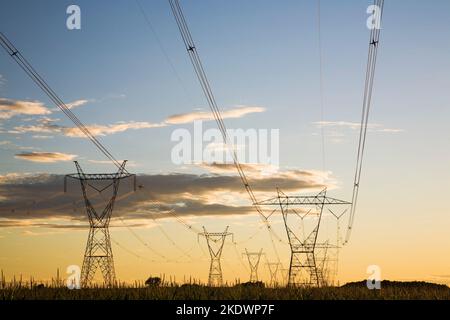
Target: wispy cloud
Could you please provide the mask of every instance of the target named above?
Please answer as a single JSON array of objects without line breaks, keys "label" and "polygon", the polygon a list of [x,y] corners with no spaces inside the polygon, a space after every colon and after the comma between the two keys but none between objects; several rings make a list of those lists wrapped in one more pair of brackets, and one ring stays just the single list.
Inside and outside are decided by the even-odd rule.
[{"label": "wispy cloud", "polygon": [[20,115],[47,115],[52,113],[47,107],[45,107],[43,103],[36,101],[12,100],[13,99],[0,98],[0,119],[9,119],[15,116]]},{"label": "wispy cloud", "polygon": [[[14,127],[14,130],[10,130],[9,133],[59,133],[69,137],[86,137],[77,127],[66,127],[54,124],[53,121],[43,121],[36,125],[26,125]],[[118,122],[118,123],[107,125],[99,125],[95,124],[85,126],[94,135],[99,136],[103,136],[131,130],[135,130],[147,128],[154,128],[164,126],[164,124],[158,124],[146,122]]]},{"label": "wispy cloud", "polygon": [[[127,131],[130,130],[135,130],[165,127],[171,125],[190,123],[196,120],[210,121],[214,119],[212,113],[204,111],[194,111],[194,112],[175,115],[170,116],[161,122],[155,123],[143,121],[139,122],[132,121],[126,122],[123,121],[108,125],[92,124],[86,126],[91,133],[97,136],[104,136]],[[59,133],[69,137],[84,137],[84,134],[76,127],[66,127],[55,124],[58,120],[45,117],[37,120],[37,124],[16,126],[13,130],[7,131],[10,133]],[[247,106],[237,106],[233,108],[225,110],[222,114],[223,118],[239,118],[252,113],[263,112],[265,109],[261,107]]]},{"label": "wispy cloud", "polygon": [[0,141],[0,146],[9,145],[13,144],[12,143],[11,141],[5,140],[4,141]]},{"label": "wispy cloud", "polygon": [[[324,127],[337,128],[345,128],[355,130],[359,130],[361,126],[361,124],[357,122],[339,121],[319,121],[317,122],[312,122],[315,126],[320,128]],[[376,123],[369,123],[368,125],[368,129],[372,131],[390,133],[395,133],[404,132],[404,130],[395,128],[394,129],[390,128],[385,128],[384,125]]]},{"label": "wispy cloud", "polygon": [[73,160],[76,156],[76,155],[62,153],[56,152],[24,152],[15,155],[15,158],[34,162],[49,163],[59,162],[62,161],[69,161]]},{"label": "wispy cloud", "polygon": [[7,140],[3,140],[5,141],[0,141],[0,148],[6,150],[30,150],[37,149],[36,147],[22,146],[16,144],[11,141]]},{"label": "wispy cloud", "polygon": [[83,99],[78,99],[80,100],[76,100],[65,105],[70,109],[72,109],[77,107],[82,106],[88,103],[91,100]]},{"label": "wispy cloud", "polygon": [[[94,135],[99,136],[103,136],[117,133],[122,132],[129,130],[134,130],[152,128],[156,128],[164,126],[163,124],[159,124],[146,122],[119,122],[119,123],[108,125],[90,125],[86,126],[90,132]],[[63,131],[66,136],[73,137],[84,137],[85,135],[79,129],[75,127],[65,128],[64,127]]]},{"label": "wispy cloud", "polygon": [[387,128],[383,128],[376,131],[379,131],[377,132],[393,133],[400,133],[406,131],[403,129],[395,129]]},{"label": "wispy cloud", "polygon": [[[194,111],[194,112],[178,114],[170,116],[166,118],[165,123],[170,124],[183,124],[192,122],[196,120],[210,121],[214,120],[214,116],[212,112],[202,111]],[[258,113],[266,111],[264,108],[257,106],[241,106],[243,105],[226,110],[222,111],[221,114],[224,119],[229,118],[240,118],[249,114],[254,113]]]}]

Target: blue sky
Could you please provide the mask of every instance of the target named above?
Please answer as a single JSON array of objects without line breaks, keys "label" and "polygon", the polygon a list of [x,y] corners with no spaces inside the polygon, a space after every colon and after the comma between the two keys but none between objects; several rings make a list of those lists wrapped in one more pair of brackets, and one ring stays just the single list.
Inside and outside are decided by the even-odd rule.
[{"label": "blue sky", "polygon": [[[82,12],[82,31],[68,31],[65,26],[65,9],[69,3],[64,1],[24,2],[6,2],[7,9],[1,12],[2,31],[9,37],[66,102],[82,99],[97,100],[75,111],[84,123],[108,124],[118,121],[160,121],[169,115],[206,107],[166,1],[141,2],[178,74],[173,72],[134,1],[120,1],[112,5],[105,2],[79,2]],[[282,6],[272,1],[247,2],[229,1],[185,1],[183,6],[221,108],[242,104],[264,106],[267,112],[228,122],[230,127],[280,128],[283,146],[281,161],[287,165],[315,167],[321,138],[310,137],[315,128],[310,123],[320,120],[318,76],[317,11],[315,1],[285,1]],[[413,134],[410,121],[423,120],[422,109],[425,100],[429,111],[443,112],[438,94],[446,84],[448,45],[444,40],[446,14],[449,4],[443,0],[425,4],[418,1],[397,1],[386,5],[382,48],[377,73],[376,92],[383,93],[376,97],[372,120],[387,127],[404,129]],[[324,74],[325,121],[359,121],[367,47],[366,8],[370,1],[349,1],[339,4],[333,1],[322,1],[322,18]],[[133,131],[102,138],[119,158],[126,157],[143,163],[143,172],[166,166],[168,152],[152,152],[152,150],[171,149],[168,140],[172,128]],[[2,96],[14,99],[29,99],[50,103],[5,54],[0,66],[6,82],[1,89]],[[52,148],[92,158],[98,156],[93,148],[85,148],[86,142],[70,140],[70,149],[63,145],[67,138],[57,138],[50,141],[36,141],[42,149]],[[328,143],[327,157],[340,156],[342,148],[348,154],[355,150],[341,145],[336,148]],[[18,169],[20,164],[4,155],[2,160]],[[326,161],[333,171],[345,169]],[[22,142],[28,146],[37,144],[24,138]],[[39,165],[36,170],[56,169]],[[131,139],[137,143],[123,144]],[[11,121],[21,123],[19,118]]]},{"label": "blue sky", "polygon": [[[1,29],[16,45],[66,102],[82,99],[96,100],[74,111],[85,124],[108,124],[120,121],[140,121],[159,122],[169,115],[206,107],[204,100],[182,46],[180,37],[166,0],[141,2],[176,70],[176,75],[167,61],[134,1],[120,1],[112,5],[102,1],[77,3],[82,9],[82,30],[70,31],[65,28],[65,8],[71,3],[62,1],[26,2],[6,2],[7,10],[1,10]],[[230,127],[281,128],[281,160],[284,165],[315,167],[320,157],[320,137],[310,135],[319,132],[311,123],[320,120],[319,95],[319,73],[316,1],[286,1],[281,5],[272,1],[245,2],[231,1],[185,1],[183,6],[221,108],[228,108],[238,104],[263,106],[268,110],[263,114],[254,114],[242,119],[226,121]],[[414,133],[414,121],[423,120],[424,102],[429,114],[443,113],[442,98],[437,95],[446,85],[447,55],[449,47],[444,38],[446,13],[449,6],[447,2],[396,1],[387,3],[382,38],[383,43],[377,75],[375,102],[371,120],[388,128],[399,128],[409,132],[395,138],[407,143],[414,140],[404,137]],[[348,1],[339,4],[333,1],[322,1],[322,18],[324,76],[325,120],[357,122],[359,118],[367,49],[366,7],[371,1]],[[170,150],[170,128],[130,131],[101,138],[118,157],[138,161],[144,171],[166,169],[169,152],[153,152],[157,150]],[[51,104],[6,55],[0,65],[5,82],[1,89],[2,96],[13,99],[36,100]],[[35,141],[22,137],[22,145],[73,153],[89,158],[100,158],[85,142],[61,137],[45,141]],[[328,168],[346,175],[353,165],[351,160],[356,134],[354,130],[345,145],[327,142],[326,155]],[[3,172],[27,169],[65,171],[70,164],[47,167],[41,164],[36,167],[15,161],[6,152],[1,160],[12,166]],[[372,143],[391,141],[392,135],[386,134],[372,139]],[[21,118],[13,118],[9,125],[20,123]],[[63,123],[68,121],[58,114]],[[350,155],[341,159],[341,154]]]},{"label": "blue sky", "polygon": [[[190,64],[168,4],[165,0],[140,1],[175,69],[171,67],[134,1],[75,1],[81,8],[82,30],[69,31],[66,27],[68,1],[2,1],[0,13],[0,28],[47,81],[66,103],[87,98],[88,103],[72,110],[87,125],[108,125],[123,121],[159,123],[171,115],[191,112],[199,108],[208,111],[207,106]],[[424,202],[422,197],[445,198],[450,179],[449,161],[450,117],[449,105],[450,35],[450,1],[433,1],[398,0],[386,1],[370,123],[376,126],[369,132],[361,193],[361,210],[368,213],[355,237],[364,240],[364,234],[384,225],[382,221],[410,230],[404,234],[413,237],[413,230],[418,231],[422,215],[427,211],[430,219],[441,221],[440,215],[449,208],[445,204]],[[241,118],[224,120],[229,128],[280,128],[280,161],[283,168],[322,170],[320,129],[314,123],[320,120],[319,67],[316,1],[213,1],[185,0],[181,3],[220,107],[228,110],[238,105],[261,106],[266,112],[249,114]],[[346,199],[350,196],[355,162],[358,130],[349,128],[345,123],[360,122],[369,33],[366,24],[366,8],[373,2],[364,0],[340,1],[322,0],[322,25],[325,119],[335,124],[326,127],[325,169],[332,172],[340,187],[336,194]],[[14,158],[15,154],[30,148],[37,151],[58,152],[77,155],[88,171],[105,171],[113,168],[99,164],[87,163],[87,160],[105,160],[88,141],[56,134],[50,139],[35,139],[32,133],[16,134],[6,132],[18,126],[35,124],[38,118],[21,115],[0,121],[1,141],[9,141],[14,145],[0,145],[0,175],[15,172],[44,172],[64,174],[75,170],[71,162],[37,163]],[[170,162],[170,151],[174,144],[170,140],[171,131],[180,127],[192,129],[192,124],[133,130],[99,137],[118,159],[126,158],[138,164],[132,170],[143,173],[183,171]],[[0,98],[39,101],[52,110],[53,105],[5,52],[0,54]],[[62,113],[55,111],[49,116],[61,125],[71,125]],[[396,232],[392,226],[385,239],[396,238]],[[206,127],[215,127],[215,122],[208,122]]]}]

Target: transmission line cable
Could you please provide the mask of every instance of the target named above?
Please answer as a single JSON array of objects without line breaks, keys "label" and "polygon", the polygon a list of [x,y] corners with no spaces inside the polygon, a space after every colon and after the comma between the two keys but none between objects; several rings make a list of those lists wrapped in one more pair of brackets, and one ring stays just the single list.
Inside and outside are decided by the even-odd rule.
[{"label": "transmission line cable", "polygon": [[[100,152],[104,154],[113,164],[119,168],[121,168],[121,164],[108,150],[89,130],[76,116],[38,73],[18,50],[3,33],[0,32],[0,44],[6,51],[35,83],[50,99],[77,127],[97,148]],[[125,168],[124,172],[128,173]]]},{"label": "transmission line cable", "polygon": [[359,191],[360,183],[366,139],[370,109],[371,105],[374,82],[374,77],[380,37],[381,25],[384,4],[384,0],[374,0],[374,12],[373,16],[375,23],[372,27],[370,34],[369,47],[365,83],[360,129],[358,145],[357,157],[353,188],[351,206],[348,225],[344,244],[349,242],[354,222],[355,214]]},{"label": "transmission line cable", "polygon": [[321,130],[322,164],[322,169],[324,172],[326,167],[325,148],[325,139],[324,116],[325,110],[324,101],[323,66],[323,59],[322,38],[321,15],[321,0],[317,0],[317,16],[318,38],[319,60],[319,84],[320,98],[321,120],[321,124],[320,128]]},{"label": "transmission line cable", "polygon": [[254,207],[259,214],[262,220],[265,224],[270,234],[274,250],[278,258],[278,252],[274,244],[272,237],[276,237],[281,243],[281,238],[273,231],[267,217],[257,203],[256,198],[245,173],[239,161],[236,151],[235,146],[230,142],[224,122],[219,108],[204,69],[199,56],[194,42],[183,13],[178,0],[168,0],[178,27],[182,37],[183,42],[187,51],[192,64],[211,111],[221,133],[224,144],[226,145],[230,153],[241,180],[251,200]]}]

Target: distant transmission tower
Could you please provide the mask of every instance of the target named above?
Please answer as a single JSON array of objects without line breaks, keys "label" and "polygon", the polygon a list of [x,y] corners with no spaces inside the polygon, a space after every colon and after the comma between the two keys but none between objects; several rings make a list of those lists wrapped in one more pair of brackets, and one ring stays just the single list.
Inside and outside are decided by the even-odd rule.
[{"label": "distant transmission tower", "polygon": [[[80,181],[82,192],[84,198],[86,210],[89,220],[90,228],[81,273],[81,287],[88,287],[95,275],[98,266],[102,273],[105,285],[111,287],[116,286],[116,278],[112,251],[109,230],[109,224],[121,180],[130,177],[136,178],[134,174],[124,173],[126,161],[121,164],[117,172],[112,174],[85,174],[81,168],[77,161],[74,161],[78,172],[75,174],[66,175],[64,190],[66,192],[66,179],[69,178],[75,179]],[[89,199],[87,192],[89,187],[101,194],[101,193],[112,187],[112,195],[103,211],[99,215]]]},{"label": "distant transmission tower", "polygon": [[348,210],[348,209],[343,210],[345,211],[339,212],[335,211],[328,208],[328,212],[332,214],[332,215],[336,220],[336,246],[334,263],[334,267],[333,278],[336,279],[338,275],[339,269],[339,249],[340,251],[342,241],[341,236],[340,220]]},{"label": "distant transmission tower", "polygon": [[225,241],[227,236],[233,236],[233,234],[228,232],[228,225],[224,232],[215,233],[207,232],[205,227],[203,227],[204,232],[197,235],[204,236],[206,240],[208,246],[211,259],[209,275],[208,284],[210,286],[221,286],[223,283],[223,279],[221,265],[221,257]]},{"label": "distant transmission tower", "polygon": [[257,282],[258,280],[258,270],[260,259],[263,254],[263,249],[259,249],[261,250],[257,252],[248,252],[247,247],[244,254],[247,258],[249,263],[250,269],[250,282]]},{"label": "distant transmission tower", "polygon": [[288,285],[289,275],[289,269],[287,268],[280,268],[279,270],[281,274],[282,281],[281,284],[284,285]]},{"label": "distant transmission tower", "polygon": [[276,287],[278,284],[277,278],[278,274],[278,271],[281,271],[280,267],[282,266],[281,263],[277,262],[267,262],[266,264],[268,268],[270,275],[270,286],[272,287]]},{"label": "distant transmission tower", "polygon": [[[325,249],[329,247],[328,243],[322,244],[317,242],[323,210],[324,206],[345,205],[350,205],[351,203],[326,196],[326,188],[319,193],[313,196],[288,196],[278,189],[277,192],[277,197],[259,202],[258,204],[262,206],[280,206],[291,250],[291,255],[288,282],[291,286],[299,285],[306,286],[322,286],[324,282],[322,266],[317,263],[316,249]],[[300,220],[300,226],[291,226],[292,223],[288,217],[294,215]],[[310,218],[308,222],[312,224],[311,231],[305,230],[304,221],[306,217]]]}]

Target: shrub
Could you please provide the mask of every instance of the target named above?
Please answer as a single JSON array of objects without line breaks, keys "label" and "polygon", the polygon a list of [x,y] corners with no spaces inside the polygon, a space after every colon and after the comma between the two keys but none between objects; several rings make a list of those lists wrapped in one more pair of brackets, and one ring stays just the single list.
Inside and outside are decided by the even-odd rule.
[{"label": "shrub", "polygon": [[150,277],[145,281],[145,285],[149,287],[156,287],[160,286],[161,282],[161,278],[157,277]]}]

